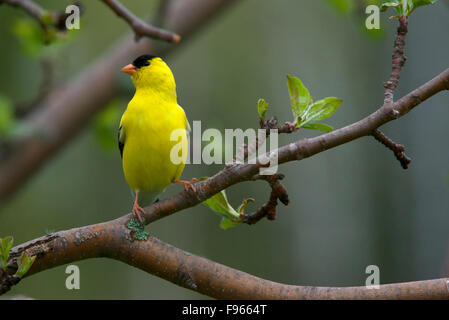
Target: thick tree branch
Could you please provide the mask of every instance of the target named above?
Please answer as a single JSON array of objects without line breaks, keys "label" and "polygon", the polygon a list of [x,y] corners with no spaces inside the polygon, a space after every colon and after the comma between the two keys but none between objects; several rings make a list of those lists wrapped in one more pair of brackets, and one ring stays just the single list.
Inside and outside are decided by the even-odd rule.
[{"label": "thick tree branch", "polygon": [[262,279],[181,250],[167,244],[152,236],[146,241],[131,241],[130,231],[123,225],[123,219],[118,219],[110,222],[54,233],[13,248],[11,256],[14,261],[19,257],[22,251],[37,257],[27,276],[64,264],[70,263],[84,259],[99,257],[106,257],[121,261],[178,285],[214,298],[223,299],[445,299],[449,299],[448,278],[404,283],[381,285],[379,289],[368,289],[364,287],[349,287],[341,288],[286,285]]},{"label": "thick tree branch", "polygon": [[[99,57],[97,61],[87,67],[71,81],[54,89],[40,105],[23,120],[35,132],[40,133],[19,142],[0,160],[0,204],[21,185],[67,142],[77,134],[88,122],[90,118],[120,92],[117,80],[119,68],[141,54],[150,53],[157,55],[167,55],[173,47],[161,46],[157,43],[144,39],[136,44],[128,34],[108,53],[104,56]],[[167,23],[185,39],[189,38],[200,26],[212,18],[228,5],[236,0],[185,0],[183,1],[172,1],[167,9]]]},{"label": "thick tree branch", "polygon": [[117,15],[125,20],[131,27],[135,33],[136,40],[138,40],[143,36],[149,36],[147,37],[163,40],[169,42],[177,43],[182,39],[178,34],[170,32],[166,30],[158,28],[147,23],[135,15],[117,0],[102,0],[103,4],[104,3],[114,11]]}]

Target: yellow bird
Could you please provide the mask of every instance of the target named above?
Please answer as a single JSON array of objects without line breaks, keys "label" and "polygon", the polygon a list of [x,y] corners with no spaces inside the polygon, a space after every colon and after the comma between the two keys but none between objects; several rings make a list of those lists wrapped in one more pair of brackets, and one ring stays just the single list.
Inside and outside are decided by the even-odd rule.
[{"label": "yellow bird", "polygon": [[[175,145],[182,144],[182,150],[187,150],[187,135],[190,128],[184,110],[177,104],[176,85],[172,72],[165,62],[159,57],[148,55],[141,55],[130,64],[122,68],[121,72],[129,74],[136,89],[134,96],[128,105],[121,119],[118,136],[118,143],[121,155],[125,179],[135,194],[135,199],[132,211],[142,224],[143,207],[156,200],[158,195],[169,185],[174,182],[184,184],[185,189],[191,188],[195,192],[192,182],[197,180],[195,179],[189,182],[179,180],[185,165],[187,154],[179,154],[181,161],[172,161],[171,156],[172,149]],[[179,141],[171,141],[171,136],[175,129],[178,133]]]}]

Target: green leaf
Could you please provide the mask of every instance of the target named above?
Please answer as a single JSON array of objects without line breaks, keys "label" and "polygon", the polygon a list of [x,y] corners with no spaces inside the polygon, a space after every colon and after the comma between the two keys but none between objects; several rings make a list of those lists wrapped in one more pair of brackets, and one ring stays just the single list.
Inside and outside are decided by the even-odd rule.
[{"label": "green leaf", "polygon": [[125,103],[123,103],[119,100],[114,100],[109,103],[109,105],[105,108],[94,118],[93,123],[95,136],[100,145],[104,150],[109,151],[115,151],[117,146],[117,128],[119,127],[119,123],[121,114],[120,110]]},{"label": "green leaf", "polygon": [[241,223],[240,219],[240,215],[228,202],[225,190],[221,191],[202,203],[207,206],[215,212],[219,214],[222,218],[220,225],[221,228],[225,230],[231,227],[236,226]]},{"label": "green leaf", "polygon": [[207,206],[217,213],[218,213],[232,219],[237,218],[237,220],[240,216],[238,212],[229,204],[226,194],[225,190],[221,191],[210,198],[203,202],[203,204]]},{"label": "green leaf", "polygon": [[299,118],[301,118],[304,111],[311,101],[311,97],[309,92],[307,88],[303,84],[299,78],[287,75],[287,83],[290,97],[291,107],[292,112],[295,118],[295,122]]},{"label": "green leaf", "polygon": [[437,2],[437,0],[408,0],[408,9],[407,16],[410,16],[413,11],[417,8],[423,6],[431,5]]},{"label": "green leaf", "polygon": [[[235,210],[230,204],[227,198],[225,190],[221,191],[202,203],[207,206],[220,216],[223,218],[220,223],[220,227],[225,230],[231,227],[237,226],[237,225],[241,224],[240,217],[240,213]],[[242,204],[246,202],[245,206],[253,199],[245,199]],[[209,178],[207,177],[203,177],[197,180],[203,181]]]},{"label": "green leaf", "polygon": [[310,109],[310,119],[314,121],[318,121],[323,120],[331,116],[338,108],[341,104],[342,100],[335,97],[328,97],[323,99],[324,103],[325,104],[318,103],[314,103]]},{"label": "green leaf", "polygon": [[224,230],[226,230],[232,227],[234,227],[242,223],[238,220],[232,220],[228,218],[225,218],[223,217],[220,223],[220,228]]},{"label": "green leaf", "polygon": [[268,108],[268,103],[263,99],[259,99],[258,102],[258,112],[259,116],[263,119],[265,118],[266,112]]},{"label": "green leaf", "polygon": [[400,16],[405,16],[409,17],[414,10],[419,7],[424,6],[435,4],[437,0],[393,0],[395,1],[390,1],[382,3],[381,7],[381,11],[385,11],[389,8],[391,7],[395,9],[399,17]]},{"label": "green leaf", "polygon": [[1,269],[5,270],[6,268],[9,257],[10,251],[13,245],[13,237],[9,236],[4,238],[0,238],[0,269]]},{"label": "green leaf", "polygon": [[303,124],[302,128],[307,129],[323,131],[327,132],[331,132],[333,129],[333,127],[323,123],[308,123],[304,125]]},{"label": "green leaf", "polygon": [[15,275],[19,277],[23,277],[28,271],[30,269],[36,258],[36,256],[30,256],[24,252],[23,251],[20,257],[17,261],[18,268]]},{"label": "green leaf", "polygon": [[301,119],[301,121],[297,123],[297,127],[304,127],[304,125],[311,122],[315,122],[323,120],[331,116],[338,108],[341,104],[343,100],[333,97],[328,97],[323,99],[322,99],[315,102],[307,109],[304,115]]},{"label": "green leaf", "polygon": [[391,2],[386,2],[382,3],[380,9],[383,13],[385,11],[390,7],[391,7],[397,10],[400,5],[399,1],[389,1]]}]

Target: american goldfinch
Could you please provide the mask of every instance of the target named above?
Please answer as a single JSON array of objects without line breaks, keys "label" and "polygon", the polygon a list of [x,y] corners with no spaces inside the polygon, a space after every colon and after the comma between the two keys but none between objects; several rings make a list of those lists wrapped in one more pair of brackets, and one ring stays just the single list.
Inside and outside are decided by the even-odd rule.
[{"label": "american goldfinch", "polygon": [[[129,74],[136,89],[134,96],[128,105],[121,119],[118,135],[118,144],[122,158],[122,162],[125,179],[135,194],[135,198],[132,211],[136,218],[142,223],[143,206],[155,201],[158,195],[172,182],[183,183],[186,190],[190,187],[195,192],[192,182],[197,180],[195,179],[189,182],[179,180],[185,165],[187,154],[180,155],[181,159],[176,165],[170,158],[172,148],[179,143],[183,144],[182,150],[187,150],[187,133],[190,128],[184,110],[177,104],[176,85],[172,72],[165,62],[159,57],[148,55],[143,55],[121,69],[121,72]],[[172,131],[181,129],[181,141],[171,141]]]}]

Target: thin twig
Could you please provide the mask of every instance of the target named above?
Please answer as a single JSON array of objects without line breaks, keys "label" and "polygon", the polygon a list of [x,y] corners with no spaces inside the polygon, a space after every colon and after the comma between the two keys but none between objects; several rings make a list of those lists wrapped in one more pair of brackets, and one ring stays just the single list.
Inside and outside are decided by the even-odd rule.
[{"label": "thin twig", "polygon": [[[403,16],[398,19],[399,23],[394,45],[394,51],[392,55],[392,70],[388,80],[383,85],[385,89],[384,107],[388,108],[392,106],[394,98],[394,91],[397,87],[399,82],[401,70],[405,63],[407,58],[405,55],[404,51],[406,35],[408,31],[408,22],[407,17]],[[406,156],[404,152],[404,146],[395,143],[377,128],[373,130],[372,135],[375,139],[391,150],[392,150],[401,165],[403,169],[407,169],[411,159]],[[397,110],[391,109],[394,114]]]},{"label": "thin twig", "polygon": [[403,16],[399,18],[399,24],[394,45],[394,51],[392,55],[392,71],[388,80],[383,84],[385,89],[385,96],[384,105],[393,104],[394,91],[399,83],[400,74],[401,70],[405,63],[407,58],[404,53],[405,42],[406,36],[408,29],[408,22],[407,17]]},{"label": "thin twig", "polygon": [[[289,201],[287,192],[284,186],[279,182],[284,178],[284,174],[275,174],[271,175],[255,175],[251,180],[264,180],[268,182],[272,190],[271,191],[269,201],[263,205],[260,209],[255,212],[247,214],[241,214],[240,219],[247,224],[254,224],[261,220],[262,218],[267,217],[268,220],[275,220],[276,214],[276,209],[278,204],[277,200],[279,199],[284,205],[288,205]],[[272,117],[267,120],[260,118],[259,121],[261,130],[262,129],[266,131],[259,134],[254,143],[248,146],[245,144],[241,146],[239,152],[243,154],[243,159],[246,159],[257,152],[259,148],[265,141],[267,137],[271,135],[271,130],[275,130],[279,133],[286,133],[288,134],[297,131],[296,123],[287,122],[279,127],[277,117]],[[229,168],[233,165],[231,164],[226,167]],[[234,159],[234,164],[236,161],[236,156]]]},{"label": "thin twig", "polygon": [[101,1],[111,8],[117,15],[125,20],[131,27],[134,31],[136,40],[137,41],[143,36],[163,40],[169,42],[177,43],[182,39],[178,34],[162,29],[156,27],[144,21],[135,15],[117,0],[103,0]]},{"label": "thin twig", "polygon": [[287,192],[285,188],[280,181],[284,178],[284,174],[275,174],[273,175],[257,175],[251,180],[264,180],[268,182],[271,188],[271,191],[269,201],[263,205],[260,209],[252,213],[246,214],[241,214],[240,218],[244,223],[249,224],[254,224],[261,220],[262,218],[267,217],[268,220],[275,220],[276,214],[276,208],[278,204],[277,200],[279,200],[285,205],[289,205],[289,200]]},{"label": "thin twig", "polygon": [[375,129],[372,134],[375,139],[381,143],[386,147],[392,151],[397,159],[400,163],[403,169],[407,169],[409,164],[410,164],[411,160],[405,153],[405,149],[403,145],[399,144],[396,143],[379,130]]},{"label": "thin twig", "polygon": [[[266,131],[258,135],[253,143],[249,145],[244,144],[240,146],[237,155],[243,155],[243,159],[239,159],[241,162],[247,159],[258,151],[259,147],[263,144],[270,135],[272,130],[276,130],[278,134],[284,133],[289,134],[294,132],[298,130],[295,123],[287,122],[279,127],[277,118],[273,116],[266,121],[259,117],[259,122],[261,130],[262,129]],[[227,165],[227,168],[231,166],[236,162],[238,157],[236,156],[231,164]]]}]

